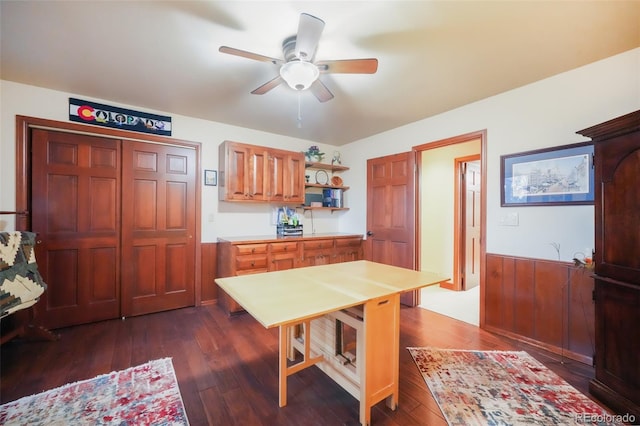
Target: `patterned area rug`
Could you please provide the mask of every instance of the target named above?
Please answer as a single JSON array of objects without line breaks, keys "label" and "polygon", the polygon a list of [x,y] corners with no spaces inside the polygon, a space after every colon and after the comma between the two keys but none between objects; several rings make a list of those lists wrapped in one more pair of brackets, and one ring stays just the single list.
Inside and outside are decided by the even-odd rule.
[{"label": "patterned area rug", "polygon": [[172,364],[169,357],[117,372],[113,372],[91,379],[78,382],[14,401],[0,406],[0,425],[117,425],[121,426],[136,425],[189,425]]},{"label": "patterned area rug", "polygon": [[617,416],[608,414],[605,410],[525,352],[495,351],[471,351],[430,348],[413,348],[408,349],[449,425],[594,425],[616,425]]}]

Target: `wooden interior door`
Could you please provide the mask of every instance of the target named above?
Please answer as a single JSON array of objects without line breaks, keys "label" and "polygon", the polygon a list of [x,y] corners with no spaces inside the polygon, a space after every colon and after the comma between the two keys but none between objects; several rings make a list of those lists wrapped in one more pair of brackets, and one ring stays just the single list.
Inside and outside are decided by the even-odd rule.
[{"label": "wooden interior door", "polygon": [[[407,152],[398,154],[367,160],[367,258],[372,261],[412,269],[416,269],[415,229],[415,152]],[[411,306],[416,306],[419,302],[419,291],[404,293],[401,298],[401,303]]]},{"label": "wooden interior door", "polygon": [[120,306],[119,302],[120,276],[120,140],[44,130],[34,129],[31,136],[32,144],[31,168],[32,172],[31,198],[32,212],[32,229],[38,233],[37,257],[39,269],[48,286],[40,303],[36,304],[38,322],[49,328],[56,328],[118,317]]},{"label": "wooden interior door", "polygon": [[195,269],[196,179],[196,152],[193,148],[150,143],[126,141],[123,148],[122,225],[122,316],[131,316],[194,305]]},{"label": "wooden interior door", "polygon": [[462,290],[468,290],[479,285],[480,281],[480,261],[481,207],[480,203],[481,197],[481,187],[480,160],[464,162],[464,193],[462,201],[463,232],[462,239],[463,244],[462,281]]}]

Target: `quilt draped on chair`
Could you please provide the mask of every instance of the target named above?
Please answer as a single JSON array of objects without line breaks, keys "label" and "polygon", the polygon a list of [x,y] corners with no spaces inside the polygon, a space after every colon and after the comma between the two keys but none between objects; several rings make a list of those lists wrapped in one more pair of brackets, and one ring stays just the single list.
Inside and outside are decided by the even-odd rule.
[{"label": "quilt draped on chair", "polygon": [[0,303],[1,313],[0,317],[4,317],[14,312],[34,305],[45,290],[46,286],[39,272],[35,257],[35,233],[19,231],[12,232],[0,232]]}]

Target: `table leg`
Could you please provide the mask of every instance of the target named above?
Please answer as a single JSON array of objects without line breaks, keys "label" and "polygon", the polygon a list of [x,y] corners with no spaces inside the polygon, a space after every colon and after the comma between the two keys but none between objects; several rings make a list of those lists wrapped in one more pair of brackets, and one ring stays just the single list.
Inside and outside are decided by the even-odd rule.
[{"label": "table leg", "polygon": [[289,327],[285,325],[279,326],[279,407],[284,407],[287,403],[287,378],[288,374],[287,367],[288,343],[289,333]]}]

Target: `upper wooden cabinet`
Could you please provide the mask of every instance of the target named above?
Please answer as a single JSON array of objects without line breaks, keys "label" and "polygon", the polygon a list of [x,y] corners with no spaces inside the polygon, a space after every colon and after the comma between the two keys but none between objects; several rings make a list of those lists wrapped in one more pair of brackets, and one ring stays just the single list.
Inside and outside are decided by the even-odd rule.
[{"label": "upper wooden cabinet", "polygon": [[272,149],[268,151],[269,157],[269,165],[268,169],[270,188],[269,201],[273,201],[289,203],[304,203],[304,173],[305,167],[304,154],[288,151]]},{"label": "upper wooden cabinet", "polygon": [[304,200],[304,177],[305,161],[303,153],[270,148],[229,141],[224,141],[219,148],[219,199],[223,201],[244,201],[263,202],[296,203],[302,204]]}]

